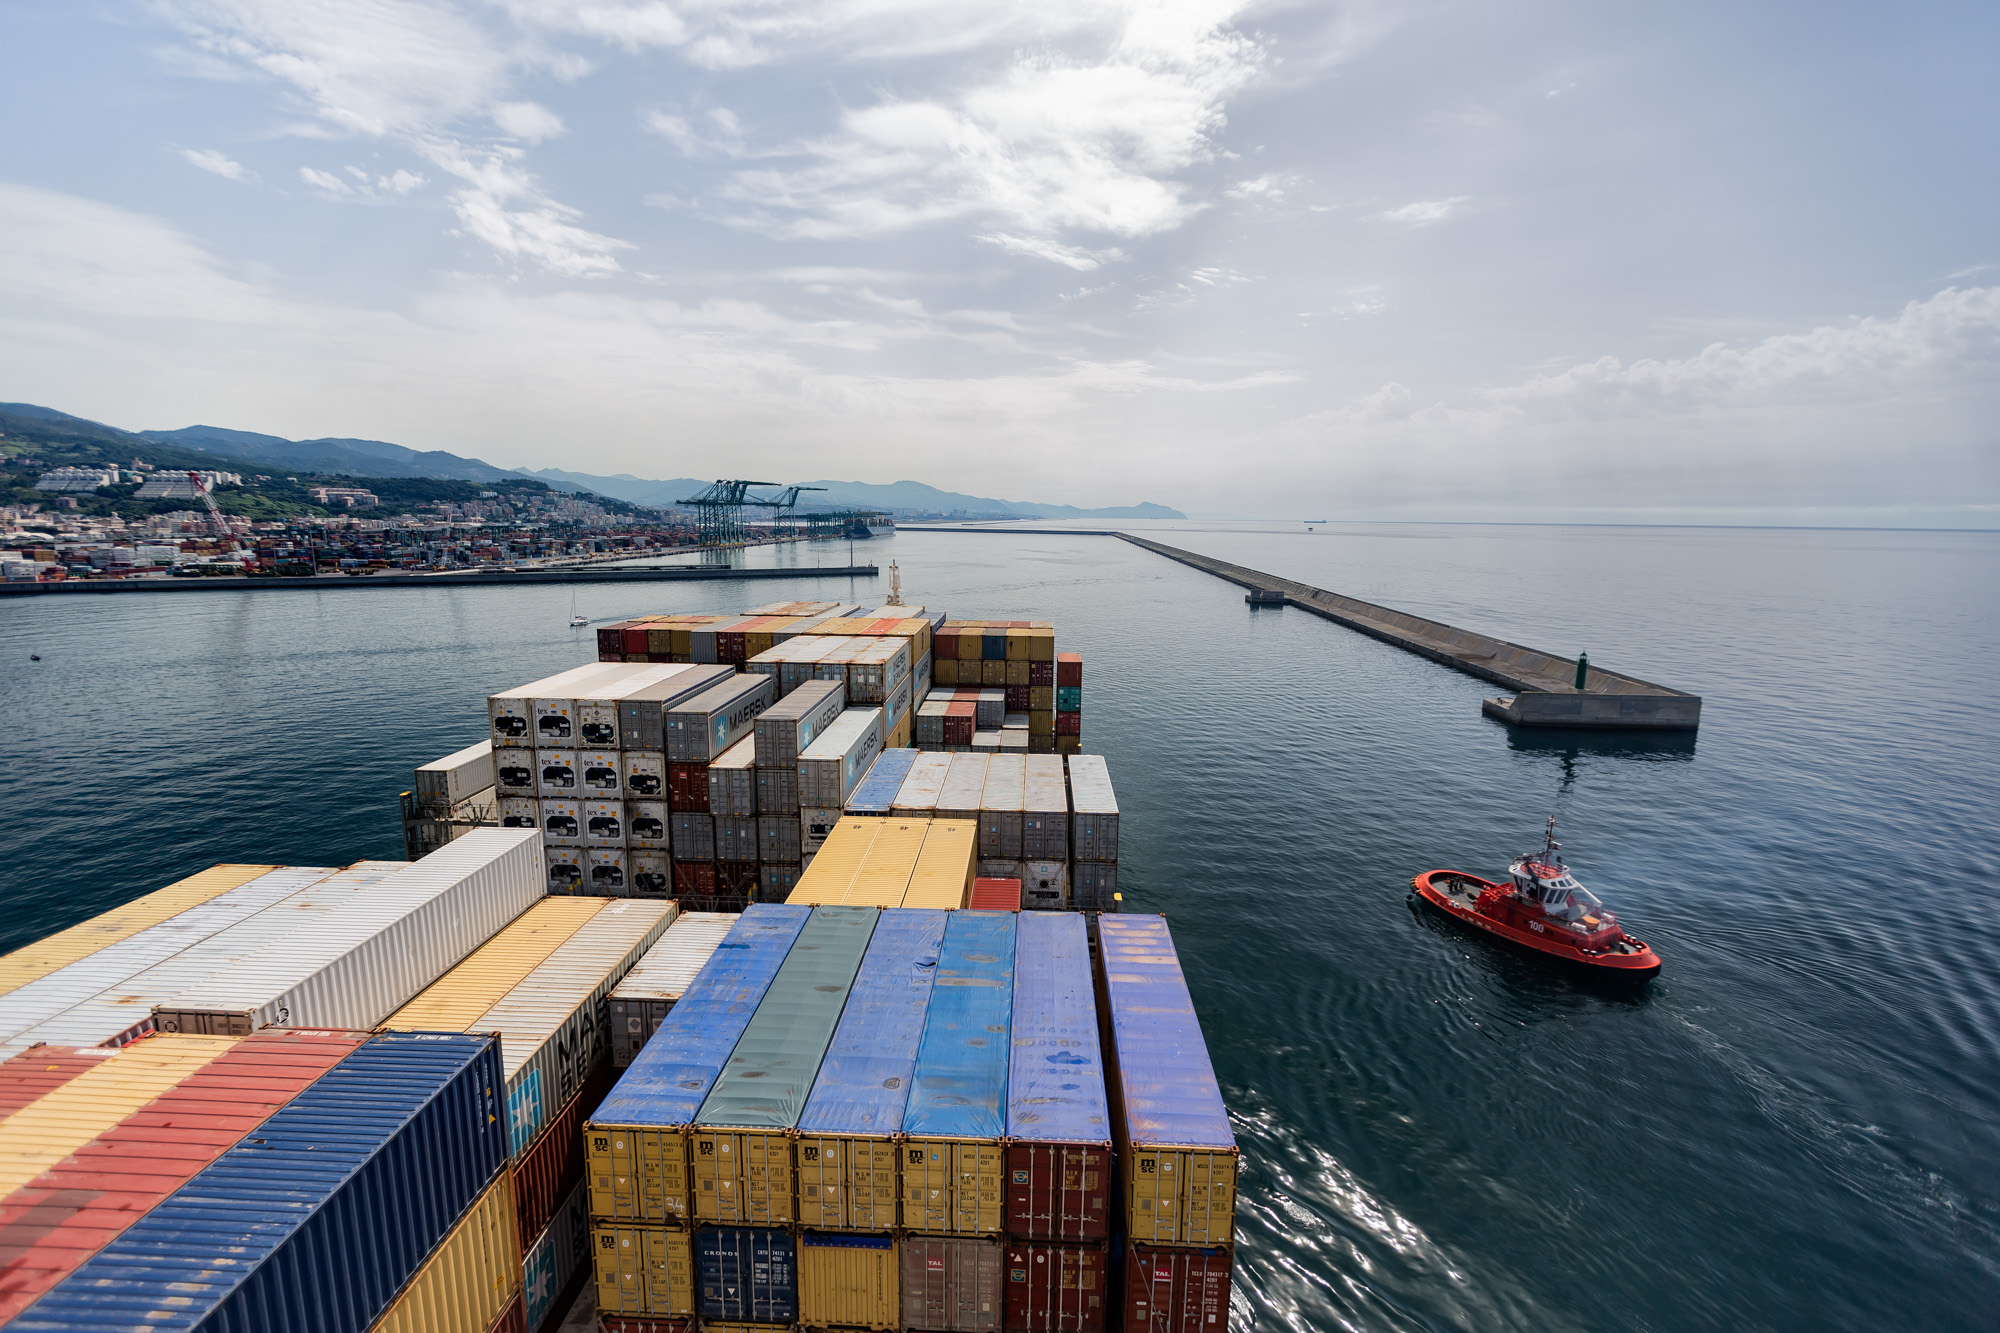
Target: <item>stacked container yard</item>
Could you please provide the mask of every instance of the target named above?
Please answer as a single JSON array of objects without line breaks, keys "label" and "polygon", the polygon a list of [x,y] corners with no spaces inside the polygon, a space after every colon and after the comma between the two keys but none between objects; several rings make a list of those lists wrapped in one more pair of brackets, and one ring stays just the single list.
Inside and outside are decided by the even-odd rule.
[{"label": "stacked container yard", "polygon": [[607,1008],[611,1034],[611,1063],[614,1070],[626,1069],[682,997],[737,921],[733,913],[681,912],[664,935],[609,993]]},{"label": "stacked container yard", "polygon": [[668,775],[669,838],[675,848],[674,894],[689,907],[705,910],[742,910],[756,895],[755,815],[742,815],[740,802],[729,807],[734,813],[718,813],[711,802],[718,789],[729,799],[749,795],[755,748],[726,762],[717,787],[710,783],[710,768],[737,747],[753,741],[757,719],[777,700],[775,688],[767,677],[736,672],[663,715]]},{"label": "stacked container yard", "polygon": [[1056,751],[1065,754],[1081,753],[1082,657],[1074,653],[1058,653],[1055,666]]},{"label": "stacked container yard", "polygon": [[834,824],[840,819],[847,798],[883,750],[882,710],[877,707],[858,707],[845,710],[798,758],[802,854],[808,859],[816,854]]},{"label": "stacked container yard", "polygon": [[[934,638],[934,683],[959,689],[997,688],[1003,691],[1004,714],[1025,718],[1028,750],[1035,753],[1056,752],[1056,710],[1057,661],[1053,626],[1050,622],[969,620],[944,622]],[[1005,720],[993,727],[980,726],[969,740],[959,741],[956,735],[943,743],[996,752],[1001,749]],[[960,704],[969,701],[961,694],[946,702]]]},{"label": "stacked container yard", "polygon": [[1238,1150],[1181,967],[1164,916],[1101,917],[1096,981],[1113,1074],[1108,1081],[1114,1141],[1122,1177],[1117,1217],[1126,1241],[1121,1311],[1125,1329],[1205,1330],[1226,1328],[1233,1253]]},{"label": "stacked container yard", "polygon": [[805,680],[788,689],[774,685],[782,697],[758,719],[753,772],[758,872],[762,898],[782,902],[797,882],[807,860],[800,795],[800,759],[827,730],[842,719],[847,689],[842,680]]}]

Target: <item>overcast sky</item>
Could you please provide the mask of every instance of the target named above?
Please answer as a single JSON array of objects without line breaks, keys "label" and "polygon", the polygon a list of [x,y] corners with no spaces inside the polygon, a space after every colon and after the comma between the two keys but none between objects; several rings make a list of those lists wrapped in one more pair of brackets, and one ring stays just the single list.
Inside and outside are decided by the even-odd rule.
[{"label": "overcast sky", "polygon": [[1431,2],[1331,4],[705,0],[20,0],[0,6],[0,395],[147,430],[203,423],[296,436],[363,436],[523,465],[635,474],[921,481],[978,494],[1092,505],[1154,500],[1193,512],[1292,517],[1483,517],[2000,525],[2000,76],[2000,10],[1989,4]]}]

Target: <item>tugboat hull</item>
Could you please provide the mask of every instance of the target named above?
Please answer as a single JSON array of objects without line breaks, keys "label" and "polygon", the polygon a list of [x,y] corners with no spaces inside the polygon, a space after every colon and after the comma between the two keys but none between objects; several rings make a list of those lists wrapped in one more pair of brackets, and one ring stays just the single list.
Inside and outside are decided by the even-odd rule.
[{"label": "tugboat hull", "polygon": [[1410,885],[1420,899],[1441,914],[1506,943],[1529,951],[1543,959],[1571,967],[1594,977],[1639,983],[1650,980],[1662,969],[1659,957],[1645,943],[1627,937],[1611,948],[1596,950],[1579,949],[1547,928],[1538,931],[1499,921],[1476,910],[1474,904],[1484,889],[1505,887],[1461,871],[1436,870],[1416,876]]}]

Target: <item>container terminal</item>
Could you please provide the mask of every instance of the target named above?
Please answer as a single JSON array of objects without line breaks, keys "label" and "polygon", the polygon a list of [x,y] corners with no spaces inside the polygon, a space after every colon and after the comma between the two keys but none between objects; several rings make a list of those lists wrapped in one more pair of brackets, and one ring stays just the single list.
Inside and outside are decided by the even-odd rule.
[{"label": "container terminal", "polygon": [[598,628],[597,660],[489,697],[483,738],[420,768],[402,800],[408,859],[333,866],[216,865],[0,958],[0,1328],[541,1333],[775,1333],[779,1330],[1226,1333],[1234,1251],[1237,1147],[1166,918],[1120,912],[1118,807],[1109,760],[1082,748],[1082,657],[1059,651],[1052,623],[964,619],[892,603],[779,602],[735,616],[661,614]]}]

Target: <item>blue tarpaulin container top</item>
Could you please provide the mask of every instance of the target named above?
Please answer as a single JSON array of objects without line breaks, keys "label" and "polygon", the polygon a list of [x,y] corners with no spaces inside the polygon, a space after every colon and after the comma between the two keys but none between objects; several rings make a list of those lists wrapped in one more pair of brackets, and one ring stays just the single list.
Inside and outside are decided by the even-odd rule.
[{"label": "blue tarpaulin container top", "polygon": [[799,1123],[801,1134],[850,1135],[890,1135],[900,1132],[938,965],[948,912],[928,909],[884,909]]},{"label": "blue tarpaulin container top", "polygon": [[590,1120],[595,1124],[669,1128],[692,1124],[700,1107],[811,914],[809,907],[778,904],[751,904]]},{"label": "blue tarpaulin container top", "polygon": [[701,1286],[701,1313],[704,1319],[783,1324],[797,1319],[796,1260],[792,1237],[786,1230],[771,1228],[721,1227],[698,1230],[695,1244],[697,1269]]},{"label": "blue tarpaulin container top", "polygon": [[903,1133],[920,1137],[998,1139],[1006,1132],[1006,1099],[1016,922],[1021,914],[977,911],[950,912],[904,1120]]},{"label": "blue tarpaulin container top", "polygon": [[507,1135],[498,1098],[505,1079],[493,1036],[399,1032],[377,1035],[329,1070],[246,1138],[199,1172],[17,1317],[9,1330],[201,1330],[205,1333],[364,1333],[509,1159]]},{"label": "blue tarpaulin container top", "polygon": [[1015,1140],[1109,1145],[1112,1136],[1098,1032],[1090,950],[1084,916],[1074,913],[1032,912],[1020,914],[1017,926],[1007,1124],[1007,1135]]},{"label": "blue tarpaulin container top", "polygon": [[845,810],[849,814],[886,816],[890,814],[895,800],[919,752],[911,747],[884,750],[849,797]]},{"label": "blue tarpaulin container top", "polygon": [[695,1118],[697,1124],[737,1128],[788,1129],[796,1126],[881,912],[875,907],[822,905],[814,908]]},{"label": "blue tarpaulin container top", "polygon": [[1100,954],[1128,1143],[1144,1147],[1234,1148],[1235,1142],[1205,1041],[1164,916],[1108,914],[1099,917]]}]

